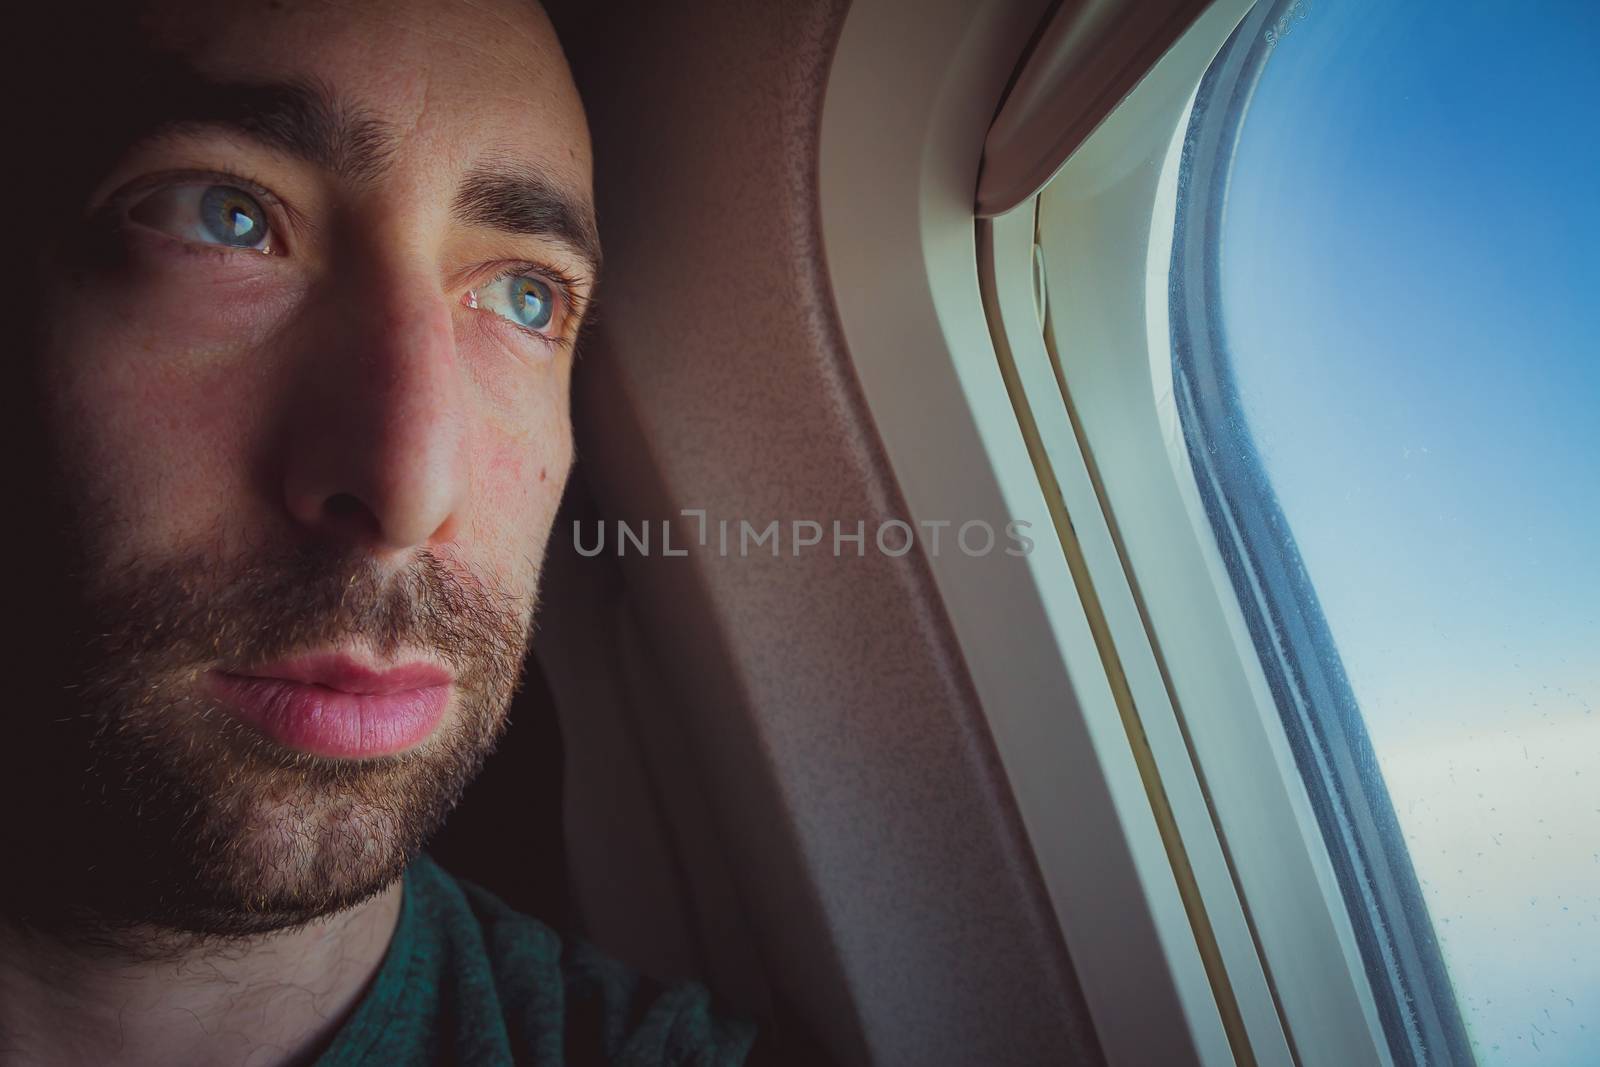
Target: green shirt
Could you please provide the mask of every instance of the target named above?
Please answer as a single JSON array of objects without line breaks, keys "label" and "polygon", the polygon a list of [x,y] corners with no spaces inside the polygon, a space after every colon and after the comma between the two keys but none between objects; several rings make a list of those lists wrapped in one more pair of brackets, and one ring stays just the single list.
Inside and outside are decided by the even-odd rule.
[{"label": "green shirt", "polygon": [[315,1067],[404,1067],[441,1064],[546,1066],[608,1064],[630,1067],[736,1067],[744,1062],[756,1035],[754,1024],[713,1017],[706,988],[693,982],[662,985],[639,976],[580,940],[564,941],[546,925],[517,912],[480,887],[454,878],[424,855],[404,875],[401,911],[388,951],[370,989]]}]

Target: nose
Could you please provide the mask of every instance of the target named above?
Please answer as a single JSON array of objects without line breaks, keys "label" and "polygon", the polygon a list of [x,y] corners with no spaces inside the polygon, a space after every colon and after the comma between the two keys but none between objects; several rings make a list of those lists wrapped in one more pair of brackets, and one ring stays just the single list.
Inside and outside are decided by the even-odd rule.
[{"label": "nose", "polygon": [[330,295],[312,317],[288,406],[282,468],[284,502],[294,521],[322,539],[355,544],[384,557],[453,538],[468,487],[465,440],[467,428],[455,342],[452,304],[435,279],[422,272],[389,271],[381,277],[367,276],[358,295],[345,291]]}]

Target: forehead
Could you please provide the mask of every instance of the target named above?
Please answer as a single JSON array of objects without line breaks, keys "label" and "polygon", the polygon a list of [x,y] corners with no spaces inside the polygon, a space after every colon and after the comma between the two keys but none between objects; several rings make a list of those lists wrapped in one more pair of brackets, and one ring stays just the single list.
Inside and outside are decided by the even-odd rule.
[{"label": "forehead", "polygon": [[289,84],[322,86],[342,110],[360,117],[392,140],[392,160],[400,168],[417,161],[466,169],[488,154],[528,163],[588,199],[591,169],[589,141],[582,109],[557,38],[542,10],[531,0],[234,0],[159,0],[146,6],[137,32],[146,45],[200,76],[194,84]]}]

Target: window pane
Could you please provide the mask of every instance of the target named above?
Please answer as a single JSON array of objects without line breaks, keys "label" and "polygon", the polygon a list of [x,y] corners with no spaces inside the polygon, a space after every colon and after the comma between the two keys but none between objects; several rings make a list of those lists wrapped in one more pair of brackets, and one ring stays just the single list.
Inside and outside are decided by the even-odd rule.
[{"label": "window pane", "polygon": [[1316,0],[1280,7],[1229,168],[1216,236],[1216,300],[1235,406],[1287,526],[1377,758],[1364,788],[1387,790],[1479,1063],[1600,1065],[1600,369],[1600,199],[1600,135],[1600,12],[1577,0],[1530,5],[1434,0]]}]

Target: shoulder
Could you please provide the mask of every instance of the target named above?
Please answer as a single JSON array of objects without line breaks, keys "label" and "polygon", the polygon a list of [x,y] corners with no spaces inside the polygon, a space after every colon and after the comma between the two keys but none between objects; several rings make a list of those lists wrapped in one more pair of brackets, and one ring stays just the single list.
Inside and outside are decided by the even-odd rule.
[{"label": "shoulder", "polygon": [[662,982],[643,975],[579,938],[563,936],[534,917],[518,912],[481,886],[449,874],[425,856],[408,873],[407,889],[415,894],[424,921],[440,926],[446,942],[442,947],[453,968],[476,976],[473,995],[492,1004],[513,1046],[526,1051],[516,1057],[518,1062],[625,1064],[631,1067],[734,1067],[745,1063],[756,1034],[753,1023],[720,1014],[704,985],[690,981]]}]

